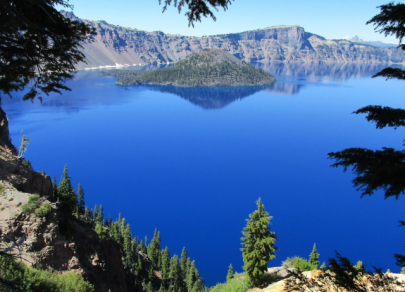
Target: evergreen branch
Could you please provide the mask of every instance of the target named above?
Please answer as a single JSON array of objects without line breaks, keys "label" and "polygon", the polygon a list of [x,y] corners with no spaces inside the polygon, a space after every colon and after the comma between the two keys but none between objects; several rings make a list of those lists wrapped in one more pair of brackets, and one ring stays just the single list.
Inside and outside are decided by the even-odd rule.
[{"label": "evergreen branch", "polygon": [[351,166],[356,177],[352,181],[357,190],[362,191],[362,197],[365,195],[372,195],[376,190],[381,189],[385,190],[385,198],[394,196],[397,200],[399,196],[405,192],[405,150],[397,151],[391,148],[383,148],[383,150],[375,150],[377,151],[361,148],[351,148],[338,152],[334,152],[328,153],[329,159],[335,159],[336,163],[330,165],[334,167],[342,166],[345,172]]},{"label": "evergreen branch", "polygon": [[392,127],[396,128],[401,126],[405,126],[405,109],[376,106],[366,106],[352,113],[356,114],[365,113],[369,114],[366,117],[367,121],[372,121],[376,122],[376,128],[381,129],[385,127]]},{"label": "evergreen branch", "polygon": [[386,68],[372,76],[372,78],[381,77],[386,77],[386,81],[387,80],[395,78],[401,80],[405,80],[405,70],[402,70],[398,68],[393,68],[389,67],[387,68]]},{"label": "evergreen branch", "polygon": [[404,19],[405,11],[405,4],[400,3],[396,4],[393,2],[377,7],[381,9],[381,12],[366,23],[367,24],[372,24],[376,27],[374,29],[378,32],[384,34],[385,36],[389,36],[394,35],[399,41],[400,44],[405,35],[405,17]]}]

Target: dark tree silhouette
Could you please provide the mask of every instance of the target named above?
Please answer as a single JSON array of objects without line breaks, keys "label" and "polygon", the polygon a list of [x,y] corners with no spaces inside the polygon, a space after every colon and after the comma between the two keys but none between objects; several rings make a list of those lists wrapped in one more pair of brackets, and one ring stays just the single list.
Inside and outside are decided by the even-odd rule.
[{"label": "dark tree silhouette", "polygon": [[[385,198],[394,197],[397,199],[405,192],[405,150],[397,150],[385,147],[381,150],[373,150],[362,148],[350,148],[342,151],[329,153],[329,158],[337,160],[332,166],[336,167],[343,166],[345,172],[351,166],[356,176],[353,180],[353,184],[358,190],[362,191],[362,196],[367,195],[372,195],[376,190],[381,189],[385,191]],[[385,5],[379,6],[381,12],[366,23],[373,24],[377,32],[382,33],[386,36],[393,35],[399,40],[399,48],[405,51],[405,45],[401,43],[405,35],[405,4],[399,3],[398,4],[390,3]],[[376,122],[376,129],[381,129],[387,127],[398,127],[405,126],[405,110],[379,106],[370,106],[372,105],[361,108],[353,113],[357,114],[364,113],[368,121]],[[389,67],[374,75],[373,77],[386,77],[388,80],[393,78],[401,80],[405,80],[405,70]],[[398,265],[405,267],[405,255],[394,254]],[[405,221],[400,221],[401,226],[405,225]]]},{"label": "dark tree silhouette", "polygon": [[216,8],[221,7],[225,10],[227,10],[229,5],[231,4],[231,0],[159,0],[159,4],[163,4],[163,12],[165,12],[168,6],[172,5],[178,8],[179,13],[181,12],[184,6],[187,6],[188,11],[184,14],[187,16],[189,22],[189,26],[195,27],[194,26],[195,21],[201,22],[201,16],[206,17],[211,17],[216,22],[216,18],[211,9],[219,10]]},{"label": "dark tree silhouette", "polygon": [[[381,189],[385,191],[385,198],[394,197],[398,199],[399,195],[404,194],[405,190],[405,150],[397,150],[385,147],[381,150],[373,150],[362,148],[350,148],[337,152],[332,152],[328,154],[329,158],[337,161],[332,166],[337,167],[342,165],[345,171],[351,167],[356,176],[353,180],[353,184],[358,190],[362,191],[362,196],[367,195],[372,195],[376,190]],[[390,3],[379,7],[381,9],[380,13],[372,18],[367,24],[373,24],[377,32],[385,34],[385,36],[394,35],[399,41],[399,48],[405,51],[405,45],[401,43],[405,35],[405,4],[399,3],[398,4]],[[370,106],[372,105],[361,108],[353,113],[358,114],[366,114],[366,119],[376,123],[377,130],[387,127],[398,127],[405,126],[405,110],[379,106]],[[405,80],[405,70],[389,67],[374,75],[373,77],[386,77],[388,80],[393,78],[401,80]]]},{"label": "dark tree silhouette", "polygon": [[63,83],[66,78],[72,78],[76,63],[84,60],[84,55],[80,50],[80,42],[87,40],[96,32],[87,25],[67,19],[55,9],[56,4],[67,8],[71,8],[67,0],[2,0],[0,7],[0,92],[11,96],[10,92],[21,90],[31,82],[29,91],[24,96],[23,100],[32,100],[36,97],[42,99],[41,93],[60,92],[61,89],[70,90]]}]

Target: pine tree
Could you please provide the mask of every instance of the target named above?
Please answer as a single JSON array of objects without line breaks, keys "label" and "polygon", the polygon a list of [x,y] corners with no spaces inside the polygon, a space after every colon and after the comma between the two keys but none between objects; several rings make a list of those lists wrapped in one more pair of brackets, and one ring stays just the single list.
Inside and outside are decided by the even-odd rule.
[{"label": "pine tree", "polygon": [[78,206],[75,207],[75,212],[76,218],[80,219],[80,214]]},{"label": "pine tree", "polygon": [[257,203],[258,209],[248,216],[251,218],[246,220],[247,224],[242,233],[245,236],[241,238],[243,248],[241,248],[243,255],[244,266],[243,267],[253,284],[257,284],[266,270],[267,270],[267,263],[275,257],[275,250],[277,249],[275,245],[276,236],[274,232],[271,232],[268,226],[272,218],[265,210],[260,197]]},{"label": "pine tree", "polygon": [[233,268],[232,264],[230,264],[227,275],[226,279],[228,280],[226,281],[230,281],[233,277]]},{"label": "pine tree", "polygon": [[131,240],[132,240],[130,228],[130,224],[126,225],[124,230],[122,234],[123,234],[122,239],[123,237],[123,250],[124,262],[127,267],[130,267],[132,263],[132,251],[131,246],[132,248]]},{"label": "pine tree", "polygon": [[185,247],[183,247],[180,259],[180,266],[183,278],[185,279],[187,274],[187,251]]},{"label": "pine tree", "polygon": [[103,240],[107,239],[107,235],[104,229],[102,224],[100,223],[102,222],[97,221],[96,224],[95,230],[96,232],[102,240]]},{"label": "pine tree", "polygon": [[98,205],[96,204],[93,211],[93,217],[96,222],[98,218]]},{"label": "pine tree", "polygon": [[147,286],[147,290],[145,291],[150,292],[154,292],[153,286],[151,281],[150,280]]},{"label": "pine tree", "polygon": [[194,285],[198,278],[198,271],[196,270],[195,261],[192,261],[190,267],[189,267],[187,275],[185,279],[187,290],[190,291],[192,290]]},{"label": "pine tree", "polygon": [[169,251],[167,245],[163,251],[162,250],[161,256],[162,268],[161,266],[162,276],[162,286],[165,286],[163,287],[168,288],[170,267],[170,256]]},{"label": "pine tree", "polygon": [[171,260],[170,263],[169,279],[170,279],[169,291],[172,292],[178,292],[182,285],[180,276],[181,278],[181,273],[179,265],[179,260],[177,255],[174,255]]},{"label": "pine tree", "polygon": [[103,211],[103,207],[100,203],[99,210],[96,220],[97,221],[102,222],[100,223],[104,224],[104,218]]},{"label": "pine tree", "polygon": [[155,274],[154,275],[154,270],[152,265],[150,265],[148,273],[148,278],[150,283],[153,282]]},{"label": "pine tree", "polygon": [[317,269],[320,263],[318,259],[319,259],[320,254],[318,253],[316,248],[316,244],[314,243],[313,249],[311,253],[310,254],[309,258],[309,262],[311,265],[313,269]]},{"label": "pine tree", "polygon": [[113,221],[112,222],[112,218],[110,214],[108,217],[108,225],[111,225]]},{"label": "pine tree", "polygon": [[77,190],[78,196],[78,204],[79,212],[80,214],[84,214],[85,209],[84,192],[84,191],[81,184],[79,182],[78,188],[78,192]]},{"label": "pine tree", "polygon": [[320,268],[320,270],[325,271],[326,271],[327,267],[325,263],[326,262],[323,262]]},{"label": "pine tree", "polygon": [[72,187],[70,177],[68,176],[68,172],[67,165],[65,165],[62,179],[59,184],[57,190],[57,192],[59,196],[62,203],[63,209],[65,210],[66,214],[70,214],[71,215],[74,210],[76,205],[77,205],[77,197],[73,188]]},{"label": "pine tree", "polygon": [[365,272],[365,268],[362,261],[358,261],[354,267],[357,271]]},{"label": "pine tree", "polygon": [[138,253],[138,258],[136,268],[138,277],[142,279],[144,279],[145,275],[145,272],[143,263],[141,259],[141,257]]},{"label": "pine tree", "polygon": [[153,266],[155,267],[159,267],[158,266],[160,255],[160,232],[157,231],[157,229],[155,229],[154,235],[148,248],[148,256],[151,261]]},{"label": "pine tree", "polygon": [[90,211],[86,205],[84,212],[84,215],[86,222],[90,222],[91,218]]}]

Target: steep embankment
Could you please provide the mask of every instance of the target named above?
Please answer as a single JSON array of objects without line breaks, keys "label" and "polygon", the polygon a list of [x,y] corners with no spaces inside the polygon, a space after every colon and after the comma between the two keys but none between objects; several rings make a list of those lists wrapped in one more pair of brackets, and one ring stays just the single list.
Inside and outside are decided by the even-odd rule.
[{"label": "steep embankment", "polygon": [[64,13],[67,17],[87,23],[96,28],[98,34],[94,38],[94,42],[87,42],[83,44],[88,64],[80,64],[78,68],[86,68],[104,66],[129,65],[140,64],[176,62],[203,49],[209,48],[214,49],[222,49],[247,62],[259,62],[316,63],[320,62],[339,63],[405,63],[405,54],[397,48],[381,48],[363,44],[354,43],[347,40],[328,40],[320,36],[305,31],[303,27],[293,25],[277,26],[239,33],[211,36],[197,37],[165,34],[161,32],[149,32],[113,25],[103,21],[82,20],[70,13]]},{"label": "steep embankment", "polygon": [[[60,272],[67,271],[74,271],[80,274],[95,286],[95,291],[125,291],[129,290],[126,283],[124,268],[121,258],[120,246],[112,240],[101,240],[98,234],[93,230],[74,221],[71,222],[70,240],[60,232],[59,223],[64,219],[58,208],[58,203],[51,203],[47,200],[52,196],[53,189],[50,177],[25,167],[16,156],[16,148],[10,143],[9,135],[8,122],[4,112],[0,107],[0,230],[0,234],[16,242],[22,238],[22,242],[18,249],[14,250],[14,253],[18,252],[26,265],[37,265]],[[50,203],[51,209],[48,215],[42,218],[37,217],[33,214],[23,214],[22,208],[34,193],[39,195],[39,204]],[[4,238],[0,238],[0,249],[4,250],[5,246],[10,246]]]}]

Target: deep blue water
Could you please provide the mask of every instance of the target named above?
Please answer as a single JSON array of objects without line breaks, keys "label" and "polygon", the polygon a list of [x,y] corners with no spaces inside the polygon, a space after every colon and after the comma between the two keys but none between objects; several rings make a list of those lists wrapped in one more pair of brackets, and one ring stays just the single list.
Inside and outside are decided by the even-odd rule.
[{"label": "deep blue water", "polygon": [[2,106],[8,115],[13,143],[19,146],[21,130],[32,139],[26,155],[36,169],[60,179],[64,165],[68,165],[74,186],[80,182],[84,187],[87,205],[103,204],[105,215],[111,214],[115,220],[120,212],[131,225],[134,235],[151,239],[155,226],[162,233],[162,248],[168,244],[171,255],[180,253],[185,245],[208,286],[224,281],[230,262],[239,273],[243,264],[240,249],[241,232],[249,215],[256,209],[256,200],[261,197],[267,210],[273,218],[271,228],[278,236],[276,258],[268,266],[280,265],[286,257],[297,256],[308,257],[315,242],[322,262],[333,256],[336,250],[353,261],[362,260],[370,270],[372,265],[399,272],[393,257],[393,253],[405,253],[405,228],[398,228],[398,220],[404,220],[404,198],[383,200],[382,192],[360,199],[360,194],[351,184],[352,174],[329,166],[333,161],[327,159],[327,153],[350,147],[363,147],[378,149],[384,146],[401,148],[405,137],[403,129],[378,130],[362,116],[350,114],[356,109],[371,104],[405,108],[403,95],[404,82],[369,78],[381,68],[370,66],[338,65],[316,66],[293,65],[289,66],[264,65],[264,69],[276,74],[279,82],[268,89],[248,88],[181,89],[172,87],[122,87],[115,85],[115,78],[103,76],[97,71],[82,71],[68,84],[73,91],[45,97],[43,103],[21,102],[21,95],[15,94],[12,100],[3,98]]}]

